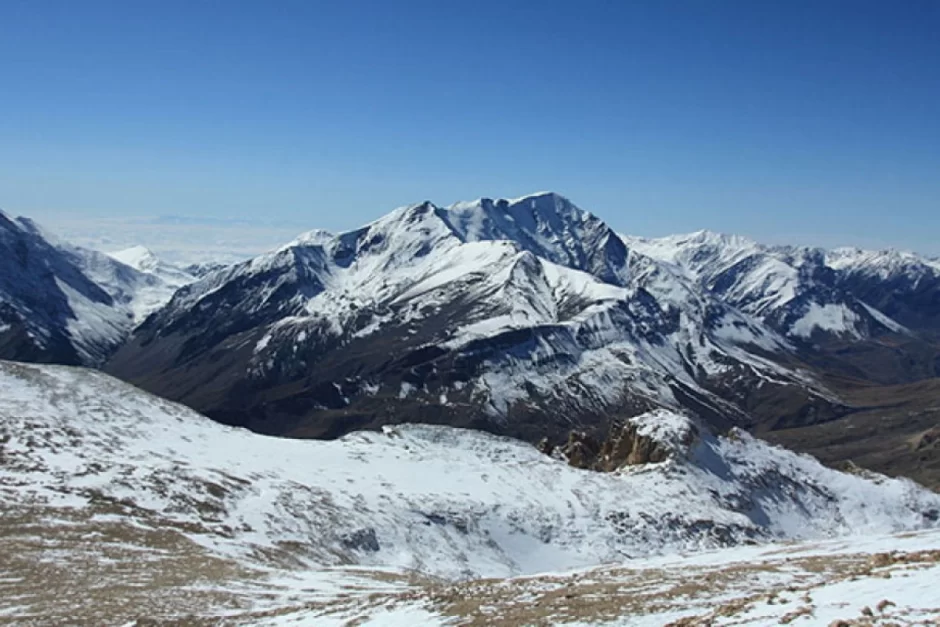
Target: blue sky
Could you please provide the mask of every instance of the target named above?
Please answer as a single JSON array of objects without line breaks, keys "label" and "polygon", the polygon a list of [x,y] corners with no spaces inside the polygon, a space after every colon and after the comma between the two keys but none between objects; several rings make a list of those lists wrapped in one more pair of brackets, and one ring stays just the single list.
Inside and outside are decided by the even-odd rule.
[{"label": "blue sky", "polygon": [[14,214],[68,213],[73,216],[174,215],[275,220],[336,230],[355,227],[399,205],[429,199],[441,204],[482,196],[516,196],[545,188],[558,191],[623,231],[647,236],[707,228],[746,234],[762,240],[831,245],[891,246],[940,253],[940,1],[830,1],[500,2],[447,0],[434,2],[197,1],[129,2],[0,0],[0,207]]}]

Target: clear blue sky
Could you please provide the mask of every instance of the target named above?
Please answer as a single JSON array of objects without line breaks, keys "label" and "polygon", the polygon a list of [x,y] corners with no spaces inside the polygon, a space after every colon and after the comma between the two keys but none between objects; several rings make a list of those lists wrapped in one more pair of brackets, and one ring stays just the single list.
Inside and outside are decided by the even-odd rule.
[{"label": "clear blue sky", "polygon": [[748,234],[764,240],[902,247],[940,254],[940,1],[825,1],[504,2],[443,0],[433,2],[197,1],[131,2],[0,0],[0,205],[13,213],[54,210],[101,215],[118,214],[277,218],[335,230],[357,226],[400,204],[429,199],[441,204],[482,196],[512,196],[544,189],[559,191],[627,233],[655,235],[706,228]]}]

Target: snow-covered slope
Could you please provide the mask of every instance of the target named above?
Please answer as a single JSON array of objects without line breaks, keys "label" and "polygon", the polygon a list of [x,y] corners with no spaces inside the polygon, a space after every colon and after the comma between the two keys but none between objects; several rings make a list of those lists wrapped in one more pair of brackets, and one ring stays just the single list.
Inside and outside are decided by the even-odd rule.
[{"label": "snow-covered slope", "polygon": [[630,467],[608,474],[575,469],[523,443],[477,432],[434,426],[403,425],[377,433],[357,433],[329,442],[276,439],[222,426],[181,406],[159,399],[94,371],[0,362],[0,499],[6,507],[42,507],[46,523],[78,510],[111,519],[116,516],[142,529],[164,529],[183,534],[212,553],[252,562],[262,557],[312,566],[349,563],[420,571],[450,578],[509,575],[619,561],[635,557],[787,538],[813,538],[936,527],[940,497],[905,480],[840,474],[804,457],[770,446],[741,433],[717,439],[683,417],[661,411],[633,419],[641,432],[674,452],[665,462]]}]

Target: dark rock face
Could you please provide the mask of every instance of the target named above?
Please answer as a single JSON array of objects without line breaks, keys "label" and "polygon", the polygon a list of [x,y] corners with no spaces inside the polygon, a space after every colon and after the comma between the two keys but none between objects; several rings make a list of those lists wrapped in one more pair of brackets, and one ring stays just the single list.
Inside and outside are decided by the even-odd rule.
[{"label": "dark rock face", "polygon": [[371,528],[357,530],[348,534],[341,538],[341,542],[344,548],[351,550],[370,553],[374,553],[379,551],[381,547],[378,541],[375,529]]}]

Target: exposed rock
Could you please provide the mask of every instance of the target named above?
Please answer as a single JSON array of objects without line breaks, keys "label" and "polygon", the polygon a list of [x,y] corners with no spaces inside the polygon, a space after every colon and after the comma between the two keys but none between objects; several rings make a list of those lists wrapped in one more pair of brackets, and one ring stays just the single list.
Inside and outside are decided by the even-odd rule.
[{"label": "exposed rock", "polygon": [[375,529],[371,528],[366,528],[357,530],[344,536],[341,540],[344,547],[348,549],[373,553],[379,551],[381,548],[378,541]]},{"label": "exposed rock", "polygon": [[937,447],[940,442],[940,426],[937,426],[921,434],[916,443],[915,450],[921,450],[934,447]]},{"label": "exposed rock", "polygon": [[592,469],[596,467],[598,462],[598,456],[601,449],[601,444],[593,437],[587,433],[574,431],[569,434],[568,442],[562,447],[562,454],[571,466],[586,469]]},{"label": "exposed rock", "polygon": [[561,451],[571,466],[609,472],[628,466],[663,462],[673,457],[686,455],[699,436],[699,428],[688,418],[664,411],[654,411],[630,419],[611,428],[609,435],[601,442],[584,432],[572,432]]}]

